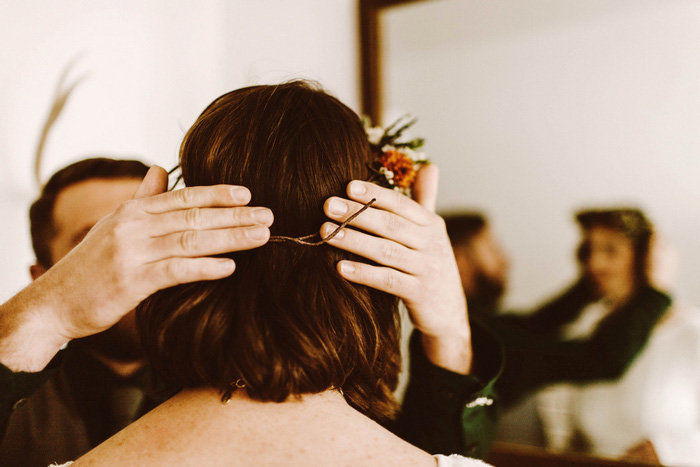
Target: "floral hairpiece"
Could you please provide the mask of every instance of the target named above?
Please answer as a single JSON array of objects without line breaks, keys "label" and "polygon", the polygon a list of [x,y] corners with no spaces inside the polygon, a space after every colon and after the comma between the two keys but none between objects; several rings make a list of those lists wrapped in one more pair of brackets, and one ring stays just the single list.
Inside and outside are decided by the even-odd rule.
[{"label": "floral hairpiece", "polygon": [[367,118],[363,121],[370,146],[378,158],[369,165],[375,176],[369,180],[381,186],[398,191],[407,196],[411,197],[411,190],[420,166],[429,163],[423,152],[417,152],[424,144],[424,138],[416,138],[406,141],[400,141],[403,132],[414,124],[418,120],[405,115],[386,128],[378,127],[371,127]]}]

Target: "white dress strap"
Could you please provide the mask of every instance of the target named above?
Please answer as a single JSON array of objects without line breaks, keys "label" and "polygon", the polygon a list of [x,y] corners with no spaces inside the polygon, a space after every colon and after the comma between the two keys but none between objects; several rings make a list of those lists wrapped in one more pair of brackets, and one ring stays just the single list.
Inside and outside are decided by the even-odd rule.
[{"label": "white dress strap", "polygon": [[437,467],[482,467],[491,465],[479,460],[465,457],[455,454],[449,456],[439,455],[435,455],[434,457],[437,461]]}]

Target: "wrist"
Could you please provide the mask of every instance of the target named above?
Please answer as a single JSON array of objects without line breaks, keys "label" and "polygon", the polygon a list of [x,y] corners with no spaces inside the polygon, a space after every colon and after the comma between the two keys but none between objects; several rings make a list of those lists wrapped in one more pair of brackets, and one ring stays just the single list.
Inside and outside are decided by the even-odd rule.
[{"label": "wrist", "polygon": [[64,336],[53,318],[54,308],[47,300],[47,295],[42,293],[40,287],[33,283],[0,307],[0,360],[6,367],[15,372],[37,372],[43,370],[68,340]]},{"label": "wrist", "polygon": [[422,345],[427,359],[434,365],[453,372],[461,374],[468,374],[472,371],[473,357],[471,334],[469,331],[447,335],[432,335],[421,333],[421,339]]}]

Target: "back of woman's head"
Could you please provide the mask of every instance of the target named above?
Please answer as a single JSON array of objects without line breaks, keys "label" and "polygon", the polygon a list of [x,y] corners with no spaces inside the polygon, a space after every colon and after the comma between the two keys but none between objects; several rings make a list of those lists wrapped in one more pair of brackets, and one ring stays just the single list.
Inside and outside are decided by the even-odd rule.
[{"label": "back of woman's head", "polygon": [[[350,254],[326,245],[312,247],[289,243],[269,243],[258,249],[230,254],[236,262],[236,273],[225,279],[179,286],[156,293],[139,307],[138,320],[144,346],[154,370],[166,383],[176,387],[213,386],[223,391],[240,378],[251,398],[280,402],[292,395],[320,392],[330,388],[341,388],[350,404],[376,419],[393,415],[396,406],[391,393],[395,387],[399,363],[395,297],[367,287],[348,282],[335,271],[340,259],[356,259]],[[300,236],[317,232],[324,221],[323,203],[330,195],[342,196],[349,180],[368,178],[371,152],[359,117],[336,99],[302,81],[270,86],[256,86],[233,91],[218,98],[202,113],[183,140],[180,156],[182,175],[187,186],[222,184],[246,185],[252,192],[251,205],[269,207],[275,215],[271,235]]]}]

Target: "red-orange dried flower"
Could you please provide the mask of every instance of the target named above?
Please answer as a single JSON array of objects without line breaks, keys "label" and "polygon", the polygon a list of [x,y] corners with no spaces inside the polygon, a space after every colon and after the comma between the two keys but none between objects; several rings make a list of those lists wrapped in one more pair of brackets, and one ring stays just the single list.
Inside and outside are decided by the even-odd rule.
[{"label": "red-orange dried flower", "polygon": [[393,179],[394,185],[404,189],[410,188],[415,180],[416,174],[414,167],[414,161],[405,154],[395,148],[391,148],[384,151],[379,159],[380,164],[385,168],[394,174]]}]

